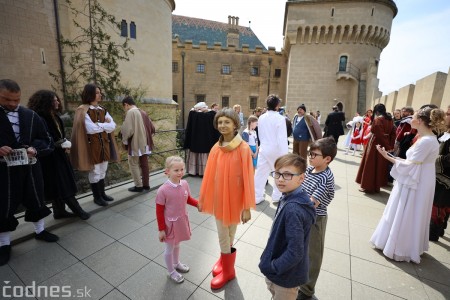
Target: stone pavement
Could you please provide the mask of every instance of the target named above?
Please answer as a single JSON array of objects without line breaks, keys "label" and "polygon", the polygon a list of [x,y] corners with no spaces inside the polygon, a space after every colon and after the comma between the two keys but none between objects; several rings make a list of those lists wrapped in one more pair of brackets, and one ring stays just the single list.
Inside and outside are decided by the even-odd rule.
[{"label": "stone pavement", "polygon": [[[106,209],[96,207],[88,197],[83,200],[83,206],[90,210],[97,210],[88,221],[56,222],[48,217],[48,223],[60,237],[59,243],[49,244],[31,239],[20,242],[14,246],[9,264],[0,268],[1,299],[8,299],[13,287],[20,297],[21,286],[28,286],[28,290],[41,290],[41,296],[36,299],[46,299],[44,292],[46,288],[63,289],[72,293],[72,297],[85,295],[86,291],[91,291],[84,299],[234,299],[270,299],[263,277],[258,268],[259,258],[265,246],[276,208],[269,197],[252,212],[252,220],[247,224],[238,226],[236,238],[237,257],[236,266],[237,278],[218,291],[211,291],[209,286],[212,276],[210,271],[219,254],[219,249],[214,219],[210,216],[198,213],[193,207],[189,207],[192,235],[191,240],[181,244],[181,260],[191,267],[184,283],[176,284],[167,279],[163,256],[164,245],[158,241],[154,199],[156,191],[145,194],[132,194],[125,190],[133,184],[129,184],[111,190],[117,200]],[[390,191],[385,189],[378,195],[367,195],[358,191],[358,186],[354,181],[360,160],[359,156],[348,156],[340,149],[336,158],[330,166],[334,173],[336,182],[336,195],[329,207],[329,212],[324,259],[315,295],[321,300],[332,299],[450,299],[450,229],[439,242],[430,242],[430,251],[422,256],[422,262],[418,265],[411,263],[398,263],[385,258],[380,251],[372,249],[368,241],[382,213]],[[201,183],[201,177],[187,177],[193,196],[197,198]],[[30,224],[21,224],[14,236],[17,242],[23,240],[31,230]],[[151,178],[152,186],[165,179],[160,176]],[[60,289],[55,295],[63,295]]]}]

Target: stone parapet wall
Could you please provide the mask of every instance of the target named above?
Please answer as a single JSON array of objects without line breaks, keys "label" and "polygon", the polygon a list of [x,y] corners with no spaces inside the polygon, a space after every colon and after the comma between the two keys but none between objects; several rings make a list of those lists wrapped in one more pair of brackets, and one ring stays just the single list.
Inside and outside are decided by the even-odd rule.
[{"label": "stone parapet wall", "polygon": [[[398,108],[400,109],[406,106],[412,106],[415,110],[426,104],[434,104],[443,109],[446,110],[450,103],[450,76],[446,73],[440,72],[436,72],[427,76],[417,80],[415,84],[410,84],[403,87],[397,91],[393,91],[388,95],[383,96],[374,100],[373,104],[380,103],[386,104],[387,111],[392,112]],[[395,103],[393,101],[395,97]]]}]

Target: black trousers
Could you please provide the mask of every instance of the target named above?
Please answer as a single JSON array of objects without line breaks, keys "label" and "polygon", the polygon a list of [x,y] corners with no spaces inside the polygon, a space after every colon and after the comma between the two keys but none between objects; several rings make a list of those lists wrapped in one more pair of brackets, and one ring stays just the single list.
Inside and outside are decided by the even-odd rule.
[{"label": "black trousers", "polygon": [[21,203],[26,208],[25,217],[25,221],[32,222],[36,222],[52,213],[46,206],[44,202],[44,187],[41,168],[39,162],[33,165],[7,167],[5,162],[0,162],[0,232],[14,231],[18,225],[18,222],[14,215]]}]

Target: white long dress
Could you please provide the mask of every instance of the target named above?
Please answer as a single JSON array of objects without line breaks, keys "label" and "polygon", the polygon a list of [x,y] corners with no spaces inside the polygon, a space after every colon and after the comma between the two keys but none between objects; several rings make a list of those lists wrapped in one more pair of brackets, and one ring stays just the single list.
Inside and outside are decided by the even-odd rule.
[{"label": "white long dress", "polygon": [[429,248],[429,225],[435,188],[435,163],[439,150],[439,144],[435,136],[424,136],[417,141],[406,153],[406,160],[397,160],[391,171],[391,175],[396,180],[392,191],[382,217],[370,241],[376,248],[383,250],[384,255],[397,261],[412,261],[416,263],[420,263],[420,255]]}]

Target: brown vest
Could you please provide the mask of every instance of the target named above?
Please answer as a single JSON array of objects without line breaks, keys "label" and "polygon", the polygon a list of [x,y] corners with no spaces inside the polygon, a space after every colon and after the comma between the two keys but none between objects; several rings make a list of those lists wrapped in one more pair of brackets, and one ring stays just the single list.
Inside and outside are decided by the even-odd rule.
[{"label": "brown vest", "polygon": [[[110,140],[108,135],[105,131],[100,133],[92,134],[87,134],[90,151],[93,164],[98,164],[110,160]],[[95,123],[105,123],[106,110],[102,109],[88,109],[87,113],[91,119]]]}]

